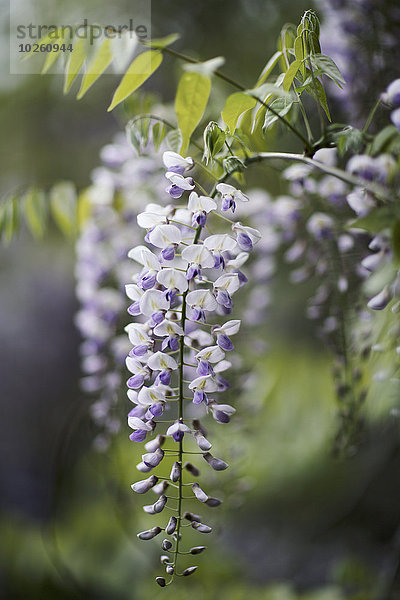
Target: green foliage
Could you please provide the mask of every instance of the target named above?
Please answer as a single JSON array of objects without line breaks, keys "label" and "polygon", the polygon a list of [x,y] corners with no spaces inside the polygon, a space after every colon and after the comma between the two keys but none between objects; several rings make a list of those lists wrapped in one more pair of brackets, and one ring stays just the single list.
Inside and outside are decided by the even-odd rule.
[{"label": "green foliage", "polygon": [[48,215],[48,207],[45,195],[43,191],[36,188],[30,188],[23,197],[25,220],[31,232],[35,238],[42,238],[46,227]]},{"label": "green foliage", "polygon": [[182,135],[182,142],[180,152],[186,153],[192,133],[200,121],[206,108],[211,87],[211,79],[197,72],[185,72],[182,76],[179,82],[175,102],[175,109],[178,121],[178,125]]},{"label": "green foliage", "polygon": [[283,55],[282,51],[278,49],[267,62],[260,75],[258,79],[255,87],[258,87],[266,81],[274,69],[281,59]]},{"label": "green foliage", "polygon": [[231,133],[234,133],[240,116],[255,106],[257,102],[255,98],[243,92],[235,92],[226,99],[225,105],[221,115],[228,128]]},{"label": "green foliage", "polygon": [[152,39],[152,40],[148,42],[144,42],[144,45],[155,49],[159,49],[161,50],[171,45],[181,37],[178,33],[172,33],[162,38]]},{"label": "green foliage", "polygon": [[115,92],[111,103],[108,108],[108,112],[112,110],[135,91],[157,70],[161,63],[163,58],[162,53],[158,50],[151,50],[142,53],[133,60]]},{"label": "green foliage", "polygon": [[225,142],[226,136],[225,132],[212,120],[207,126],[204,131],[203,138],[204,142],[204,146],[203,161],[208,165],[209,163],[214,157],[223,147]]},{"label": "green foliage", "polygon": [[75,42],[73,46],[73,50],[70,56],[65,70],[64,83],[64,94],[68,93],[72,85],[79,73],[83,65],[85,59],[86,53],[86,39],[80,39]]},{"label": "green foliage", "polygon": [[293,100],[285,98],[276,98],[270,105],[275,112],[271,110],[266,109],[264,123],[262,128],[265,135],[268,130],[279,118],[275,113],[276,112],[282,117],[286,116],[292,108],[294,104]]},{"label": "green foliage", "polygon": [[55,222],[66,237],[70,237],[76,234],[77,224],[77,198],[75,186],[70,182],[65,181],[54,185],[49,194],[50,200],[51,212]]},{"label": "green foliage", "polygon": [[[359,153],[362,149],[365,143],[365,137],[363,132],[351,126],[346,126],[338,131],[334,130],[334,133],[332,135],[332,139],[336,146],[340,155],[343,156],[348,152]],[[335,130],[337,127],[335,125]]]},{"label": "green foliage", "polygon": [[111,40],[106,38],[97,48],[92,58],[88,61],[78,94],[77,99],[81,99],[111,63],[113,58],[111,48]]}]

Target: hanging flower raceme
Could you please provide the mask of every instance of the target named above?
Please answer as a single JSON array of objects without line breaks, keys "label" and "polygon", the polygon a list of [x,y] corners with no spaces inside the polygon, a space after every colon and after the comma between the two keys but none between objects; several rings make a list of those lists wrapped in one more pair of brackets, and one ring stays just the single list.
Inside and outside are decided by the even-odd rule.
[{"label": "hanging flower raceme", "polygon": [[[196,500],[209,507],[217,507],[222,501],[207,495],[191,477],[199,475],[199,469],[185,458],[198,453],[212,469],[219,471],[228,468],[227,462],[210,454],[211,444],[199,419],[202,413],[209,413],[218,424],[228,423],[235,410],[232,406],[218,402],[215,397],[229,387],[229,383],[221,374],[231,366],[225,355],[234,349],[231,337],[239,331],[241,320],[235,319],[215,323],[215,315],[229,315],[234,307],[234,296],[247,279],[238,269],[261,236],[257,230],[233,221],[229,229],[226,217],[218,221],[218,204],[214,198],[219,192],[222,211],[235,208],[235,200],[248,201],[247,195],[226,184],[218,184],[211,196],[199,195],[193,191],[196,182],[183,174],[194,165],[190,157],[184,158],[173,152],[164,152],[163,159],[171,185],[167,191],[173,198],[180,198],[186,190],[190,193],[185,206],[165,208],[150,204],[137,218],[138,225],[144,229],[147,246],[140,244],[129,252],[129,256],[140,268],[126,288],[126,293],[133,302],[127,311],[136,320],[126,327],[132,348],[125,362],[131,374],[127,382],[129,398],[134,405],[128,416],[128,424],[132,431],[130,439],[135,442],[146,442],[142,461],[136,466],[140,472],[147,473],[158,467],[163,476],[153,474],[131,486],[134,491],[142,494],[152,490],[159,499],[143,508],[146,513],[155,515],[172,511],[172,516],[163,517],[160,524],[139,534],[141,540],[150,540],[164,532],[162,561],[170,578],[158,577],[156,582],[163,587],[171,582],[175,575],[190,575],[197,567],[189,566],[179,573],[178,568],[182,553],[194,555],[204,550],[204,545],[182,550],[184,525],[189,525],[200,534],[212,532],[196,513],[186,510],[186,501]],[[206,224],[210,217],[223,228],[221,232],[209,236]]]}]

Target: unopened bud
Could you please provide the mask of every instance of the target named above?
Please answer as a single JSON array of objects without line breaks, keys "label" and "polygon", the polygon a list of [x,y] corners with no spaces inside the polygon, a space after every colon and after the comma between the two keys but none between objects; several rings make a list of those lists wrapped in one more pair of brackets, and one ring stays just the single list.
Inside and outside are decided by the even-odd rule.
[{"label": "unopened bud", "polygon": [[156,439],[151,440],[145,444],[144,448],[148,451],[146,452],[154,452],[164,444],[165,438],[163,435],[157,435]]},{"label": "unopened bud", "polygon": [[167,551],[171,549],[173,545],[171,541],[167,539],[164,539],[162,543],[162,549]]},{"label": "unopened bud", "polygon": [[200,472],[198,468],[191,463],[190,462],[186,462],[183,466],[183,468],[184,468],[191,473],[196,477],[200,476]]},{"label": "unopened bud", "polygon": [[166,582],[165,578],[161,577],[156,577],[155,581],[160,587],[164,587],[166,586]]},{"label": "unopened bud", "polygon": [[204,503],[208,500],[208,496],[200,487],[198,483],[194,483],[192,486],[192,489],[194,494],[199,501]]},{"label": "unopened bud", "polygon": [[174,532],[177,526],[177,518],[173,516],[170,518],[165,531],[166,531],[167,534],[170,535]]},{"label": "unopened bud", "polygon": [[212,528],[207,525],[200,522],[194,521],[191,524],[194,529],[201,533],[210,533],[212,530]]},{"label": "unopened bud", "polygon": [[202,451],[208,451],[212,446],[211,444],[201,432],[197,431],[195,431],[194,436],[196,442],[199,447]]},{"label": "unopened bud", "polygon": [[172,575],[174,572],[174,567],[172,565],[168,565],[166,568],[166,573],[170,575]]},{"label": "unopened bud", "polygon": [[153,505],[155,513],[161,513],[164,508],[167,502],[167,498],[165,495],[161,495],[159,499]]},{"label": "unopened bud", "polygon": [[148,491],[158,482],[158,477],[154,475],[153,475],[148,478],[144,480],[142,480],[131,485],[132,490],[140,494],[146,493]]},{"label": "unopened bud", "polygon": [[153,452],[142,455],[142,459],[144,464],[151,468],[158,466],[164,457],[164,451],[159,448]]},{"label": "unopened bud", "polygon": [[203,137],[204,141],[204,150],[203,159],[207,165],[212,158],[221,150],[225,142],[226,135],[224,131],[220,128],[216,122],[212,121],[207,125],[204,131]]},{"label": "unopened bud", "polygon": [[217,507],[221,505],[222,501],[217,498],[211,497],[209,497],[206,501],[205,503],[210,507]]},{"label": "unopened bud", "polygon": [[191,566],[184,570],[182,574],[184,576],[188,576],[195,572],[198,567],[196,566]]},{"label": "unopened bud", "polygon": [[141,472],[146,473],[151,471],[152,467],[150,467],[143,462],[141,462],[136,465],[137,470]]},{"label": "unopened bud", "polygon": [[228,468],[228,464],[222,460],[214,457],[208,452],[207,452],[203,454],[203,457],[206,461],[214,470],[219,471],[226,470],[224,469]]},{"label": "unopened bud", "polygon": [[192,522],[201,522],[201,518],[199,515],[189,512],[185,512],[182,517]]},{"label": "unopened bud", "polygon": [[156,526],[151,529],[141,532],[137,535],[138,538],[142,540],[148,540],[152,539],[159,534],[162,530],[160,527]]},{"label": "unopened bud", "polygon": [[157,494],[160,495],[164,493],[169,486],[169,485],[168,481],[164,480],[153,487],[153,491]]},{"label": "unopened bud", "polygon": [[170,475],[170,479],[172,482],[176,482],[179,480],[181,473],[181,464],[178,462],[174,462],[173,466],[172,467]]},{"label": "unopened bud", "polygon": [[192,547],[190,550],[190,554],[195,555],[202,553],[207,547],[205,546],[195,546],[197,547]]},{"label": "unopened bud", "polygon": [[170,559],[171,558],[167,555],[161,555],[160,560],[160,562],[163,564],[165,564],[169,563]]}]

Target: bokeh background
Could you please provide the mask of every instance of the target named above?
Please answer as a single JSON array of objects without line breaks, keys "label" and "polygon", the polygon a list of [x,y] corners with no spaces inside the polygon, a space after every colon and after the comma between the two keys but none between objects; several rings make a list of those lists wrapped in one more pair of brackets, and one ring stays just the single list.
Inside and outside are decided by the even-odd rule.
[{"label": "bokeh background", "polygon": [[[75,327],[74,246],[51,228],[42,242],[35,242],[26,230],[0,254],[0,408],[0,512],[0,596],[6,600],[89,599],[142,600],[160,598],[293,600],[297,598],[320,600],[400,598],[397,577],[400,555],[399,507],[400,503],[398,422],[390,411],[392,399],[383,386],[372,389],[363,439],[353,458],[337,459],[331,454],[336,425],[330,356],[303,315],[308,288],[289,289],[284,272],[274,284],[277,300],[270,309],[270,318],[263,331],[264,349],[250,355],[237,408],[240,416],[225,430],[218,429],[220,453],[231,458],[232,468],[210,483],[230,499],[219,512],[209,553],[202,555],[199,574],[167,590],[157,590],[154,581],[158,548],[135,540],[141,525],[140,499],[133,498],[129,488],[140,453],[121,431],[105,454],[93,449],[95,430],[88,413],[90,400],[79,390],[79,336]],[[139,93],[135,106],[110,114],[105,111],[117,79],[111,75],[101,78],[81,102],[63,94],[60,76],[11,76],[7,74],[7,2],[2,3],[1,41],[3,74],[0,95],[2,193],[33,184],[47,187],[60,180],[71,180],[81,189],[90,183],[90,173],[99,163],[99,151],[125,124],[144,99]],[[275,48],[278,34],[284,22],[297,22],[310,3],[299,0],[205,0],[195,3],[177,0],[172,3],[153,1],[152,26],[155,37],[176,31],[182,36],[176,48],[202,58],[226,56],[225,72],[250,87]],[[351,83],[363,68],[362,81],[338,98],[330,98],[339,119],[360,123],[382,89],[398,72],[400,15],[396,1],[326,1],[313,3],[326,25],[323,41],[342,66],[351,65],[346,75]],[[172,101],[180,66],[167,58],[165,67],[144,88],[155,100]],[[277,192],[285,189],[276,171],[249,174],[249,183]],[[115,11],[125,15],[130,3],[115,0]],[[279,148],[295,150],[290,139],[280,137]],[[224,88],[212,100],[218,108]]]}]

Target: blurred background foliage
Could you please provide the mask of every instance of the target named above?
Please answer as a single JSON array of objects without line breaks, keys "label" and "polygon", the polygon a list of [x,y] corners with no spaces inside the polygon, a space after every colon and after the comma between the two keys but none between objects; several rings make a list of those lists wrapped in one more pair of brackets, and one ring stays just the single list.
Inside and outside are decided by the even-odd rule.
[{"label": "blurred background foliage", "polygon": [[[332,457],[332,441],[335,430],[335,408],[328,353],[314,337],[303,315],[307,286],[289,290],[283,274],[276,284],[279,301],[272,306],[270,324],[259,335],[270,351],[247,348],[240,383],[243,390],[229,431],[218,424],[218,454],[230,459],[231,469],[214,479],[209,473],[209,486],[228,500],[219,512],[208,554],[203,555],[199,574],[165,590],[156,590],[153,577],[158,554],[156,542],[137,543],[135,533],[147,524],[140,502],[130,491],[140,453],[122,431],[106,454],[98,454],[92,447],[94,432],[87,412],[89,403],[79,390],[78,337],[74,327],[74,250],[56,231],[50,230],[43,243],[36,243],[23,231],[0,256],[1,397],[0,448],[3,459],[0,473],[1,495],[0,588],[5,599],[120,599],[175,598],[249,600],[388,600],[400,597],[395,582],[399,564],[399,475],[400,459],[397,417],[389,412],[394,394],[388,384],[375,383],[367,405],[364,439],[352,459],[343,461]],[[90,172],[98,163],[98,151],[146,101],[142,95],[112,115],[105,110],[116,84],[115,76],[102,77],[80,103],[72,95],[63,96],[60,76],[9,76],[3,52],[3,84],[0,93],[0,124],[2,135],[2,192],[34,184],[47,187],[60,180],[72,180],[80,189],[90,183]],[[153,2],[152,20],[153,36],[180,32],[179,50],[204,58],[226,56],[225,72],[250,87],[275,48],[278,32],[285,21],[297,22],[309,3],[298,0],[204,0],[195,4],[177,0],[173,3]],[[145,86],[148,94],[170,102],[180,66],[166,58],[164,68]],[[249,183],[279,194],[282,184],[275,170],[268,168],[249,175]],[[211,105],[221,108],[224,88],[216,86]],[[3,11],[2,46],[6,50],[7,14]],[[280,133],[279,148],[298,150]],[[115,12],[125,13],[130,2],[115,1]],[[127,411],[127,401],[121,400],[121,414]]]}]

